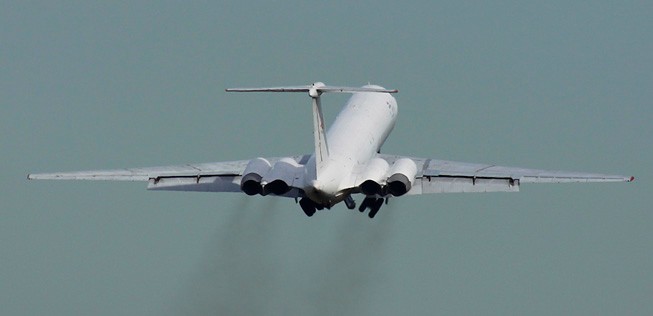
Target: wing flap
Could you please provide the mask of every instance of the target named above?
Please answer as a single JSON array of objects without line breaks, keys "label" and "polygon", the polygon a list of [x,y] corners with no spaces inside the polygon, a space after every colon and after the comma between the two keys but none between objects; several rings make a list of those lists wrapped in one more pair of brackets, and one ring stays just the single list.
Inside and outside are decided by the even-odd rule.
[{"label": "wing flap", "polygon": [[[241,176],[227,175],[225,176],[205,176],[197,177],[193,176],[185,177],[178,176],[172,177],[165,177],[149,179],[147,190],[156,191],[175,191],[198,192],[242,192],[240,186]],[[294,198],[303,196],[303,193],[297,188],[291,188],[291,190],[281,196]]]},{"label": "wing flap", "polygon": [[496,178],[484,178],[456,177],[442,177],[444,176],[434,177],[426,176],[415,180],[415,184],[411,190],[407,194],[411,195],[441,193],[473,193],[496,192],[519,192],[519,181],[513,181],[512,179]]},{"label": "wing flap", "polygon": [[241,176],[227,175],[225,176],[192,176],[184,177],[180,176],[170,177],[162,177],[149,179],[147,190],[174,191],[186,191],[209,192],[241,192],[240,183]]},{"label": "wing flap", "polygon": [[478,178],[507,178],[520,181],[522,183],[560,183],[583,182],[627,182],[632,181],[631,177],[593,173],[543,170],[537,169],[530,169],[515,167],[508,167],[492,165],[461,163],[446,161],[432,160],[426,169],[424,169],[423,175],[432,176],[445,176],[454,177],[456,176]]}]

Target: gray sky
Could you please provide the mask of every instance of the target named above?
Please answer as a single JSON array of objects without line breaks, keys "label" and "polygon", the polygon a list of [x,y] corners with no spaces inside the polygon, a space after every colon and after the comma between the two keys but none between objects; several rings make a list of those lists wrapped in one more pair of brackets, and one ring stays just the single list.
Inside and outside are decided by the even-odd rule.
[{"label": "gray sky", "polygon": [[[653,6],[647,1],[552,1],[530,5],[521,1],[412,3],[380,2],[223,4],[170,2],[107,4],[69,1],[3,2],[0,24],[0,315],[121,315],[294,314],[447,314],[620,315],[653,313],[653,219],[651,213],[653,62]],[[358,86],[369,82],[399,89],[399,122],[382,151],[424,157],[529,167],[635,175],[639,180],[631,184],[524,185],[521,193],[431,195],[392,200],[373,221],[341,205],[308,219],[292,200],[225,194],[146,192],[144,183],[27,182],[26,173],[37,172],[147,166],[301,154],[312,150],[310,107],[304,95],[227,95],[224,87],[303,84],[315,81]],[[323,100],[327,116],[333,118],[346,98],[330,94]]]}]

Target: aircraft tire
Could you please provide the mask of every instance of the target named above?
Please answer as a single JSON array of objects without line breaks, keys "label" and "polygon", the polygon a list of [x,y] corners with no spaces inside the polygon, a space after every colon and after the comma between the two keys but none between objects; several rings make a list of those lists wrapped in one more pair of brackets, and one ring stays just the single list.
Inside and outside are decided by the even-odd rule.
[{"label": "aircraft tire", "polygon": [[310,217],[314,215],[316,211],[315,204],[310,199],[306,198],[302,198],[299,203],[302,209],[307,216]]},{"label": "aircraft tire", "polygon": [[368,214],[369,218],[374,218],[380,209],[383,204],[384,200],[385,199],[380,198],[378,199],[376,199],[370,207],[370,211]]}]

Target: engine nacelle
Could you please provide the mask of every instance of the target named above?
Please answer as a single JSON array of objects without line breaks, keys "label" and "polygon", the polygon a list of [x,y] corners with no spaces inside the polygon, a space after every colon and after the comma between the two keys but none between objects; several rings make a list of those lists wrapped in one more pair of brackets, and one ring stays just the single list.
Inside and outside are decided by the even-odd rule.
[{"label": "engine nacelle", "polygon": [[277,195],[282,195],[290,191],[292,185],[295,179],[296,175],[300,174],[299,169],[304,168],[292,158],[283,158],[275,163],[271,170],[262,180],[263,184],[262,193],[264,195],[271,193]]},{"label": "engine nacelle", "polygon": [[262,188],[261,184],[262,178],[270,172],[271,166],[270,162],[263,158],[257,158],[249,161],[241,179],[241,190],[248,195],[254,195],[262,193]]},{"label": "engine nacelle", "polygon": [[362,181],[359,186],[360,190],[366,195],[383,195],[383,181],[386,175],[389,168],[389,164],[383,159],[379,158],[372,158],[369,162],[366,168],[361,177]]},{"label": "engine nacelle", "polygon": [[417,167],[414,161],[408,158],[400,158],[394,163],[389,172],[390,176],[387,180],[387,184],[388,190],[393,196],[400,196],[406,194],[411,188],[416,176],[417,171]]}]

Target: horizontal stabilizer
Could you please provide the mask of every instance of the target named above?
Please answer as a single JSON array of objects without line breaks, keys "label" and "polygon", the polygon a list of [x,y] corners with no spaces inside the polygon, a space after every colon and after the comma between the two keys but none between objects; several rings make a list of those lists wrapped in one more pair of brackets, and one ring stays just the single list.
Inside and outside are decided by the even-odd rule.
[{"label": "horizontal stabilizer", "polygon": [[327,92],[342,93],[373,92],[380,93],[396,93],[399,91],[395,89],[387,89],[377,86],[370,85],[362,87],[352,87],[328,86],[320,82],[309,85],[294,86],[272,87],[248,88],[231,88],[224,90],[228,92],[308,92],[315,91],[319,93]]}]

